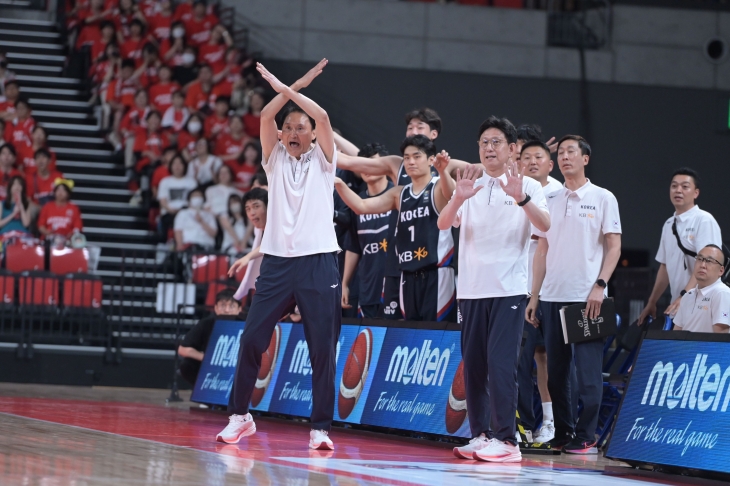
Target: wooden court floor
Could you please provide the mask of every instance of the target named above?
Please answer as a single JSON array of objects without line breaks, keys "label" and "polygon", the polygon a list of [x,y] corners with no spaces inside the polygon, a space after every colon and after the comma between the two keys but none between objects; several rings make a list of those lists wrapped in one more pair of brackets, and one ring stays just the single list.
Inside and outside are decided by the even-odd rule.
[{"label": "wooden court floor", "polygon": [[334,452],[308,451],[308,427],[281,421],[257,420],[257,433],[235,445],[218,444],[213,437],[228,423],[225,415],[190,410],[191,402],[165,406],[166,390],[94,388],[6,384],[0,383],[0,486],[173,485],[451,485],[523,484],[579,486],[661,484],[682,484],[677,482],[629,475],[606,474],[605,467],[621,465],[601,457],[559,456],[528,456],[519,464],[492,464],[456,460],[448,448],[430,443],[399,440],[376,434],[361,434],[335,429],[331,434],[336,448]]}]

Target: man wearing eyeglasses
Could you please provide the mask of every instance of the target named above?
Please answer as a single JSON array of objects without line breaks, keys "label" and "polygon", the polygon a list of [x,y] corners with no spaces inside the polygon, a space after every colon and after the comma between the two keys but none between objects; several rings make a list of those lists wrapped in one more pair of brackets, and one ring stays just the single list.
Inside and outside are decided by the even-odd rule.
[{"label": "man wearing eyeglasses", "polygon": [[655,258],[660,264],[653,289],[646,306],[639,317],[640,325],[650,316],[656,318],[656,303],[669,285],[672,303],[664,313],[671,316],[676,315],[682,296],[697,285],[694,276],[694,253],[710,244],[722,245],[721,230],[714,217],[709,213],[700,209],[695,203],[700,193],[700,181],[696,171],[685,167],[674,172],[670,186],[670,198],[675,210],[674,215],[667,220],[663,226],[658,253]]},{"label": "man wearing eyeglasses", "polygon": [[457,172],[457,187],[449,202],[440,213],[437,225],[441,231],[460,226],[459,276],[457,291],[458,304],[462,319],[461,349],[463,358],[467,409],[473,439],[466,446],[453,448],[455,457],[493,462],[520,462],[522,457],[515,436],[515,418],[518,397],[517,370],[523,328],[527,289],[528,255],[532,224],[542,232],[550,228],[550,217],[541,184],[519,170],[516,160],[517,131],[509,120],[492,116],[483,122],[479,129],[478,147],[481,165],[471,165]]},{"label": "man wearing eyeglasses", "polygon": [[679,309],[674,319],[674,330],[679,331],[714,333],[728,333],[730,326],[730,288],[721,281],[724,270],[724,256],[720,247],[711,244],[704,247],[697,255],[695,259],[693,276],[698,284],[683,295]]}]

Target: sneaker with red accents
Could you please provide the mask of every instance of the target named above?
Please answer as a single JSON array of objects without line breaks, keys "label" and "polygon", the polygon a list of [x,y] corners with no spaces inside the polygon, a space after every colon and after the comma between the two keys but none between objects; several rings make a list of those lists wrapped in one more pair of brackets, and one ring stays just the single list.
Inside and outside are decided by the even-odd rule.
[{"label": "sneaker with red accents", "polygon": [[229,417],[229,425],[215,437],[217,441],[232,444],[238,443],[241,438],[253,435],[256,431],[256,427],[254,422],[250,413],[243,415],[238,415],[234,414]]},{"label": "sneaker with red accents", "polygon": [[469,443],[461,447],[455,447],[453,450],[454,455],[458,458],[472,460],[474,452],[484,448],[488,445],[490,439],[487,439],[485,434],[481,434],[480,436],[471,439]]},{"label": "sneaker with red accents", "polygon": [[493,438],[489,443],[488,446],[473,453],[473,458],[480,461],[506,463],[521,462],[522,456],[519,447],[508,442],[504,442]]},{"label": "sneaker with red accents", "polygon": [[328,432],[324,430],[310,430],[310,437],[309,448],[316,450],[334,450],[334,446],[332,440],[328,436]]},{"label": "sneaker with red accents", "polygon": [[597,454],[598,452],[595,441],[584,441],[579,439],[575,439],[568,444],[563,447],[562,450],[564,453],[573,454],[586,455],[593,454]]}]

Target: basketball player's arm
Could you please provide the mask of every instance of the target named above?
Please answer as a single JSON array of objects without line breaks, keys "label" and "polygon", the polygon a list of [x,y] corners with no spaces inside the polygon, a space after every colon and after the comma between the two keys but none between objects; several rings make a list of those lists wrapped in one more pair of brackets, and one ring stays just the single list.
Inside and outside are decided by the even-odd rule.
[{"label": "basketball player's arm", "polygon": [[[676,314],[680,306],[681,296],[669,305],[665,311],[665,315],[672,316]],[[697,282],[693,272],[688,283],[684,288],[685,291],[688,291],[694,288],[697,284]]]},{"label": "basketball player's arm", "polygon": [[353,156],[357,156],[359,152],[358,147],[338,133],[334,131],[334,138],[336,146],[338,147],[342,154]]},{"label": "basketball player's arm", "polygon": [[666,266],[663,262],[658,269],[654,286],[645,307],[642,311],[638,319],[638,326],[642,325],[649,316],[656,319],[656,304],[661,296],[669,285],[669,278]]},{"label": "basketball player's arm", "polygon": [[[268,160],[269,156],[278,142],[279,138],[275,117],[284,106],[290,98],[280,92],[262,110],[260,119],[261,127],[260,139],[264,158]],[[306,87],[320,74],[328,62],[324,59],[288,88],[293,91],[297,91]],[[278,84],[284,85],[274,78]]]},{"label": "basketball player's arm", "polygon": [[435,157],[434,166],[440,176],[435,188],[434,195],[436,208],[440,213],[449,201],[455,190],[456,184],[447,169],[450,162],[450,158],[447,152],[443,151]]},{"label": "basketball player's arm", "polygon": [[251,250],[250,252],[234,262],[234,263],[230,268],[228,272],[228,276],[232,278],[235,277],[236,273],[243,269],[253,260],[262,256],[260,252],[260,246]]},{"label": "basketball player's arm", "polygon": [[181,345],[178,348],[178,355],[182,357],[193,359],[198,361],[202,361],[204,357],[204,353],[190,347],[185,347]]},{"label": "basketball player's arm", "polygon": [[341,303],[343,308],[352,308],[352,306],[349,302],[349,286],[358,264],[360,255],[357,253],[346,250],[342,284],[342,301]]},{"label": "basketball player's arm", "polygon": [[384,213],[390,210],[398,209],[398,197],[403,187],[397,186],[392,188],[379,196],[363,199],[348,187],[341,179],[336,177],[335,180],[335,188],[342,199],[353,212],[357,214],[377,214]]},{"label": "basketball player's arm", "polygon": [[539,302],[539,296],[546,272],[546,257],[549,246],[546,238],[540,237],[538,240],[538,244],[533,261],[533,280],[530,300],[526,308],[525,315],[525,320],[535,327],[539,326],[540,322],[537,318],[537,310]]},{"label": "basketball player's arm", "polygon": [[[604,244],[605,252],[604,261],[600,272],[598,278],[608,282],[619,260],[621,251],[621,234],[617,233],[606,233],[604,236]],[[601,306],[604,299],[604,288],[594,284],[587,301],[586,312],[590,319],[594,319],[599,315]]]},{"label": "basketball player's arm", "polygon": [[366,158],[342,153],[338,158],[338,167],[342,169],[369,175],[386,175],[396,184],[398,183],[397,176],[403,159],[399,156],[393,155],[371,158]]}]

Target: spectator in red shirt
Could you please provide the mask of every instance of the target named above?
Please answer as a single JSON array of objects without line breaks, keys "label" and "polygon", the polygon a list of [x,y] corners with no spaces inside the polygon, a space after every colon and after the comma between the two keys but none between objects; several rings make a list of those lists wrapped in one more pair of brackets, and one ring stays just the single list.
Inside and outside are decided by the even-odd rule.
[{"label": "spectator in red shirt", "polygon": [[15,116],[15,106],[20,94],[18,82],[14,79],[5,82],[5,95],[0,98],[0,118],[6,121],[12,120]]},{"label": "spectator in red shirt", "polygon": [[10,180],[5,190],[10,196],[2,204],[2,211],[0,215],[0,234],[4,235],[11,232],[16,232],[30,234],[32,224],[38,210],[37,206],[28,198],[26,184],[22,177],[16,176]]},{"label": "spectator in red shirt", "polygon": [[130,22],[130,35],[124,41],[120,43],[120,52],[123,59],[130,59],[134,60],[136,69],[142,65],[143,59],[143,55],[142,51],[147,41],[144,35],[144,24],[139,19],[135,18]]},{"label": "spectator in red shirt", "polygon": [[164,113],[162,120],[162,126],[163,128],[176,134],[181,131],[186,124],[190,115],[190,111],[184,106],[185,96],[181,91],[175,91],[172,95],[172,105]]},{"label": "spectator in red shirt", "polygon": [[254,90],[251,96],[250,100],[248,113],[245,114],[243,118],[244,126],[246,133],[250,136],[256,138],[260,138],[260,123],[261,111],[265,104],[263,93],[257,90]]},{"label": "spectator in red shirt", "polygon": [[[185,28],[182,22],[176,21],[171,24],[169,36],[167,38],[160,40],[160,57],[165,64],[172,67],[182,65],[183,63],[182,56],[187,45],[185,41]],[[194,63],[195,58],[193,58]]]},{"label": "spectator in red shirt", "polygon": [[200,112],[210,111],[209,104],[209,99],[213,88],[212,77],[212,71],[209,65],[200,65],[197,79],[187,86],[186,101],[186,106],[192,111],[202,111]]},{"label": "spectator in red shirt", "polygon": [[261,167],[261,152],[257,143],[253,142],[248,142],[244,148],[241,157],[234,161],[228,163],[234,173],[234,186],[242,192],[248,191],[251,187],[254,177]]},{"label": "spectator in red shirt", "polygon": [[154,200],[158,200],[158,188],[161,181],[164,178],[171,175],[170,168],[170,163],[174,156],[177,155],[177,148],[170,146],[164,149],[158,166],[154,170],[151,177],[150,186]]},{"label": "spectator in red shirt", "polygon": [[60,235],[68,238],[74,234],[82,231],[83,225],[79,208],[74,204],[70,202],[73,186],[73,181],[62,179],[58,179],[54,185],[54,199],[42,207],[38,221],[38,227],[39,231],[44,238],[53,235]]},{"label": "spectator in red shirt", "polygon": [[180,85],[176,82],[172,80],[172,71],[168,66],[162,65],[158,71],[158,82],[153,85],[149,88],[149,95],[151,104],[163,114],[172,105],[172,97],[173,93],[180,90]]},{"label": "spectator in red shirt", "polygon": [[188,119],[184,129],[178,133],[177,146],[187,163],[188,162],[197,156],[197,148],[196,150],[197,141],[201,138],[203,126],[202,118],[197,113],[193,113]]},{"label": "spectator in red shirt", "polygon": [[104,52],[101,57],[95,60],[89,70],[89,74],[94,91],[92,100],[89,105],[94,105],[100,93],[106,92],[110,82],[118,76],[121,65],[121,60],[119,47],[115,41],[107,44]]},{"label": "spectator in red shirt", "polygon": [[118,78],[110,82],[106,93],[105,102],[103,106],[105,113],[113,113],[113,123],[112,130],[109,137],[109,141],[115,146],[115,150],[120,151],[122,148],[122,140],[120,134],[120,129],[121,121],[127,109],[131,108],[134,104],[135,93],[140,89],[138,78],[133,77],[135,70],[134,61],[130,60],[122,60],[121,65],[120,74]]},{"label": "spectator in red shirt", "polygon": [[17,176],[23,176],[15,167],[16,159],[16,152],[14,146],[11,144],[4,144],[0,149],[0,200],[4,200],[6,196],[6,187],[11,178]]},{"label": "spectator in red shirt", "polygon": [[146,26],[146,20],[144,16],[137,6],[135,5],[133,0],[119,0],[118,7],[114,11],[112,16],[117,26],[117,31],[118,41],[120,45],[128,38],[130,37],[131,31],[131,25],[134,19],[141,21]]},{"label": "spectator in red shirt", "polygon": [[54,182],[58,179],[62,179],[63,175],[60,171],[50,169],[51,158],[51,154],[46,148],[40,148],[35,153],[35,166],[36,170],[33,173],[27,174],[25,180],[29,195],[35,202],[42,206],[54,198],[53,193]]},{"label": "spectator in red shirt", "polygon": [[142,128],[138,128],[135,138],[134,150],[136,161],[135,169],[138,174],[144,169],[152,164],[158,163],[162,156],[163,150],[170,145],[169,139],[161,130],[161,116],[159,112],[155,110],[150,110],[146,117],[146,129]]},{"label": "spectator in red shirt", "polygon": [[142,64],[137,71],[140,79],[140,83],[145,89],[149,89],[153,85],[159,82],[159,69],[165,65],[160,61],[158,48],[150,42],[147,42],[143,47],[142,52],[143,60]]},{"label": "spectator in red shirt", "polygon": [[93,40],[101,35],[99,28],[102,22],[106,20],[111,21],[113,10],[105,5],[104,0],[92,0],[88,3],[88,7],[81,7],[78,12],[78,23],[81,25],[80,32],[76,41],[75,46],[78,50],[85,45],[89,45]]},{"label": "spectator in red shirt", "polygon": [[30,139],[30,135],[35,125],[35,121],[31,116],[31,106],[24,100],[18,100],[15,106],[16,112],[16,116],[13,120],[6,122],[5,133],[5,140],[15,145],[27,143]]},{"label": "spectator in red shirt", "polygon": [[230,101],[228,97],[220,97],[215,100],[214,111],[210,116],[206,117],[204,124],[204,134],[206,138],[213,140],[220,136],[229,132],[229,121]]},{"label": "spectator in red shirt", "polygon": [[236,161],[243,154],[244,148],[251,138],[246,135],[243,129],[243,124],[242,120],[239,116],[235,115],[230,117],[229,124],[229,131],[220,135],[216,140],[214,154],[220,157],[223,161],[227,163]]},{"label": "spectator in red shirt", "polygon": [[223,26],[219,24],[214,27],[211,33],[209,41],[199,46],[198,63],[210,65],[215,75],[225,69],[226,63],[225,55],[228,48],[232,47],[233,41],[231,36]]},{"label": "spectator in red shirt", "polygon": [[207,8],[204,0],[194,0],[193,5],[192,15],[188,20],[182,19],[185,24],[187,41],[191,45],[198,47],[207,42],[210,38],[213,27],[219,23],[218,19],[215,15],[207,13]]},{"label": "spectator in red shirt", "polygon": [[106,47],[109,43],[116,42],[115,24],[109,20],[105,20],[100,23],[98,27],[94,25],[86,27],[81,33],[77,41],[77,50],[85,45],[90,47],[91,62],[95,62],[104,54]]},{"label": "spectator in red shirt", "polygon": [[120,132],[125,148],[125,167],[130,168],[135,165],[133,149],[135,136],[139,127],[146,128],[146,118],[150,110],[147,92],[143,89],[139,89],[135,95],[134,101],[135,103],[134,107],[127,112],[120,123]]},{"label": "spectator in red shirt", "polygon": [[39,149],[45,149],[49,154],[49,169],[55,170],[57,157],[55,153],[48,148],[47,143],[47,132],[42,126],[36,125],[31,133],[30,139],[26,144],[16,145],[17,159],[18,164],[23,170],[26,175],[34,173],[36,169],[35,161],[36,153]]},{"label": "spectator in red shirt", "polygon": [[147,16],[149,28],[151,35],[159,42],[169,38],[171,26],[173,21],[172,3],[171,0],[161,0],[157,5],[159,10],[151,16]]}]

